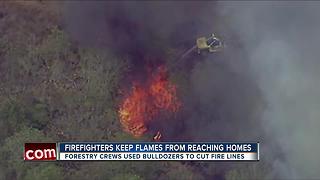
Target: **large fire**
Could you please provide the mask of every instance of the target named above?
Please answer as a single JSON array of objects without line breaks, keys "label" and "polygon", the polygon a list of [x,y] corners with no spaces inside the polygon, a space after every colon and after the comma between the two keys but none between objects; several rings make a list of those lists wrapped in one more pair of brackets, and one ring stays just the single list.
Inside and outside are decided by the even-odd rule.
[{"label": "large fire", "polygon": [[[148,131],[147,123],[153,120],[159,113],[163,111],[170,112],[174,113],[178,111],[181,105],[177,97],[177,93],[176,86],[169,81],[167,73],[165,66],[160,66],[155,73],[151,74],[150,78],[144,86],[138,83],[133,84],[132,90],[120,105],[119,114],[120,121],[123,127],[124,131],[129,133],[136,137],[138,137],[142,135]],[[156,136],[161,137],[160,131]]]}]

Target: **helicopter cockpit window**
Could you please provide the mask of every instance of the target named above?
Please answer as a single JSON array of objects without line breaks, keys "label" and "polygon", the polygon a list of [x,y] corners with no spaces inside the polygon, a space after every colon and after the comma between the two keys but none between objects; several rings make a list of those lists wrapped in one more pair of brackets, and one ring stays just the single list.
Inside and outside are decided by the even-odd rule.
[{"label": "helicopter cockpit window", "polygon": [[216,40],[213,41],[211,45],[214,46],[220,46],[221,44],[221,42],[220,41],[216,39]]},{"label": "helicopter cockpit window", "polygon": [[214,42],[214,39],[213,38],[209,38],[207,41],[207,44],[210,45]]},{"label": "helicopter cockpit window", "polygon": [[207,40],[208,47],[209,46],[220,46],[221,44],[221,43],[218,39],[214,38],[211,38]]}]

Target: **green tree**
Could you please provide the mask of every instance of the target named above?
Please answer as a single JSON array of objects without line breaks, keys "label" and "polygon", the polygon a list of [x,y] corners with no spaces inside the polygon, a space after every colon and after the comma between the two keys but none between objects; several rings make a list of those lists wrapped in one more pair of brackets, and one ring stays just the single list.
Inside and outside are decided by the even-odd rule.
[{"label": "green tree", "polygon": [[[15,132],[19,131],[23,126],[31,127],[39,129],[43,129],[49,121],[49,116],[47,106],[43,103],[32,98],[23,98],[17,97],[19,98],[7,99],[3,102],[1,102],[0,107],[0,128],[3,129],[0,133],[0,136],[2,140],[11,135]],[[1,144],[1,139],[0,142]]]},{"label": "green tree", "polygon": [[144,179],[139,176],[134,174],[120,174],[115,176],[109,179],[113,180],[142,180]]},{"label": "green tree", "polygon": [[61,107],[55,106],[66,116],[61,116],[54,121],[54,125],[63,131],[67,135],[66,140],[105,140],[111,137],[115,132],[119,131],[119,125],[117,113],[116,101],[119,88],[119,83],[123,73],[126,69],[126,62],[115,57],[110,53],[89,49],[79,49],[79,55],[80,60],[75,73],[78,78],[78,81],[74,80],[74,88],[58,90],[59,94],[55,100],[60,99],[57,102]]},{"label": "green tree", "polygon": [[[15,133],[14,135],[6,139],[2,146],[0,148],[0,168],[6,179],[24,179],[28,173],[31,173],[27,177],[31,177],[32,173],[37,171],[40,169],[39,164],[35,163],[23,162],[23,149],[24,143],[29,142],[49,142],[52,140],[47,137],[40,131],[36,129],[27,127],[23,127],[20,131]],[[43,170],[42,174],[38,174],[40,176],[47,171],[50,173],[57,172],[57,168],[52,167],[46,170]],[[56,166],[53,163],[52,166]]]},{"label": "green tree", "polygon": [[274,179],[274,177],[273,177],[269,167],[267,165],[263,164],[249,164],[251,165],[247,165],[241,166],[242,165],[237,166],[226,173],[225,176],[226,180],[255,180],[260,179],[258,180],[270,179]]},{"label": "green tree", "polygon": [[62,171],[62,169],[58,166],[54,164],[51,164],[51,162],[47,162],[49,163],[42,164],[27,171],[26,176],[23,178],[26,180],[51,180],[64,179]]}]

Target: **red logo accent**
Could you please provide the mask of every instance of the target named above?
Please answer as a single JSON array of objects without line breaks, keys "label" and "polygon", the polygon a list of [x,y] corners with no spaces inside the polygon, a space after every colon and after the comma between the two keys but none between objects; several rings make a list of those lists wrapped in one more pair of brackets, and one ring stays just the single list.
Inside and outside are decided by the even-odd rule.
[{"label": "red logo accent", "polygon": [[56,143],[25,143],[24,150],[24,160],[29,161],[49,161],[56,160]]}]

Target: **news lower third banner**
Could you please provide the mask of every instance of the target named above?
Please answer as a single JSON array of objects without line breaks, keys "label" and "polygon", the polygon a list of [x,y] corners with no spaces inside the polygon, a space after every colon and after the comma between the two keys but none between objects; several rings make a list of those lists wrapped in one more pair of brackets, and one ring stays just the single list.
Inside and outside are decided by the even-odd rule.
[{"label": "news lower third banner", "polygon": [[145,142],[139,143],[93,142],[62,142],[58,143],[25,143],[24,160],[41,161],[55,160],[64,161],[84,161],[88,160],[95,161],[106,161],[110,160],[115,161],[140,161],[138,160],[147,161],[149,160],[154,161],[259,161],[259,143],[219,142],[172,142]]}]

